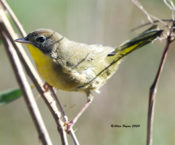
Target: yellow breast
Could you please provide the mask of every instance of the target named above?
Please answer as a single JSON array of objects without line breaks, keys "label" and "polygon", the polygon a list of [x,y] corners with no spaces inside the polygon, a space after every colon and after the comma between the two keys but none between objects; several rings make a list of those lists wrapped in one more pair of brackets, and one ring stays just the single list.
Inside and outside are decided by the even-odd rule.
[{"label": "yellow breast", "polygon": [[63,72],[61,66],[60,66],[53,62],[53,61],[50,57],[50,56],[44,54],[37,48],[32,45],[28,44],[27,45],[27,46],[34,60],[38,71],[42,78],[48,83],[52,86],[56,88],[64,90],[71,91],[75,90],[80,84],[77,82],[71,79],[71,76]]}]

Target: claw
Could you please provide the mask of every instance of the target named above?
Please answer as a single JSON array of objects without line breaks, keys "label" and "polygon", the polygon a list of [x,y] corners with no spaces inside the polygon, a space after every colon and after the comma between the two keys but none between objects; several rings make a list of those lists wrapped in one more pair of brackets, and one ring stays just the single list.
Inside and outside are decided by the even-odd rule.
[{"label": "claw", "polygon": [[44,93],[48,92],[50,87],[50,86],[46,81],[43,86],[44,89]]},{"label": "claw", "polygon": [[66,132],[69,133],[74,124],[74,121],[72,120],[68,122],[63,123],[65,124],[63,125],[67,127],[66,129]]}]

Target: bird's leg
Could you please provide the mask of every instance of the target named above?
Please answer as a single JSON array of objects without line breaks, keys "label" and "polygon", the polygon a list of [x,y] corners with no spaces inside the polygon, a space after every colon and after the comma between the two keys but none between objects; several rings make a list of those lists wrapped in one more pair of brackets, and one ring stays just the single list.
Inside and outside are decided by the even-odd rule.
[{"label": "bird's leg", "polygon": [[67,122],[64,124],[68,126],[67,127],[66,131],[69,133],[70,129],[73,127],[80,117],[85,111],[91,103],[93,100],[93,94],[92,96],[90,92],[86,92],[87,98],[87,102],[86,103],[80,111],[74,118],[74,119],[69,122]]}]

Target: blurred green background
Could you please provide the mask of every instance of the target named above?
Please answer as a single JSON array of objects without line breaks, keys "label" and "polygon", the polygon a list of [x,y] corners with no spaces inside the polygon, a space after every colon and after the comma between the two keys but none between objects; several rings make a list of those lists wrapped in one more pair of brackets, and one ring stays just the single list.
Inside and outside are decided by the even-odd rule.
[{"label": "blurred green background", "polygon": [[[98,144],[105,145],[145,145],[146,141],[146,125],[148,101],[148,92],[156,72],[165,43],[164,41],[156,41],[156,42],[141,49],[136,51],[125,58],[116,74],[109,80],[105,86],[101,88],[101,94],[95,94],[94,101],[87,111],[79,120],[75,127],[77,136],[81,144],[86,145],[94,145]],[[122,42],[135,36],[143,30],[138,30],[135,32],[130,32],[130,29],[147,21],[142,12],[132,4],[130,0],[50,0],[7,0],[27,32],[31,31],[38,28],[50,28],[73,40],[90,44],[94,43],[112,46],[117,46]],[[173,67],[175,62],[175,51],[174,46],[172,43],[165,67],[160,80],[155,109],[153,140],[153,144],[157,145],[170,145],[175,144],[175,110],[175,91],[174,87],[175,81],[175,68]],[[23,97],[12,103],[0,107],[0,145],[40,145],[36,130],[27,109]],[[66,113],[71,120],[74,117],[86,101],[84,94],[59,91],[57,93]],[[18,87],[18,86],[3,46],[1,44],[0,49],[0,91]],[[54,144],[60,144],[60,138],[57,132],[55,123],[46,106],[40,97],[37,101],[46,124]],[[171,13],[161,0],[142,0],[141,2],[149,12],[161,18],[171,18]],[[125,125],[139,124],[140,128],[110,128],[111,124]]]}]

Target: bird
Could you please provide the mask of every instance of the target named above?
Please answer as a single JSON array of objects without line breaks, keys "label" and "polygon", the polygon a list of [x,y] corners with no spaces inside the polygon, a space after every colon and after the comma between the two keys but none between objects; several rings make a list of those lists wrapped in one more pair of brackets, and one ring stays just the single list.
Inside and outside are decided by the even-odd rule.
[{"label": "bird", "polygon": [[91,103],[94,97],[92,94],[93,91],[97,92],[116,71],[121,61],[126,55],[139,48],[151,42],[162,35],[162,30],[157,29],[156,26],[152,26],[152,27],[146,30],[134,38],[130,40],[126,41],[119,46],[115,48],[113,47],[94,44],[88,44],[76,42],[71,40],[52,30],[48,29],[38,29],[31,32],[25,37],[16,39],[15,41],[21,43],[25,44],[28,48],[35,63],[37,69],[40,75],[46,83],[55,88],[60,89],[66,91],[73,91],[84,92],[87,97],[87,101],[83,107],[73,120],[67,123],[67,129],[69,130],[76,123],[79,118],[88,107]]}]

